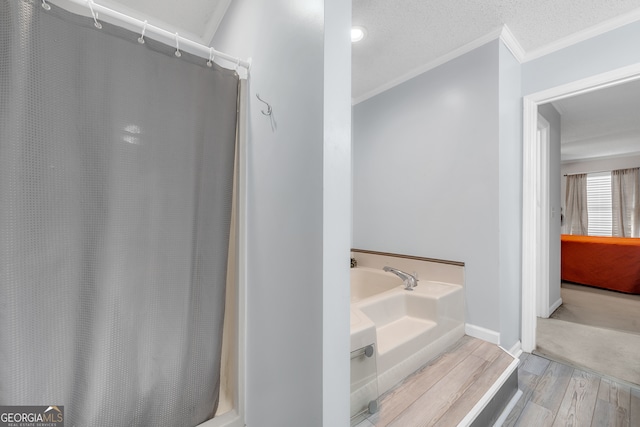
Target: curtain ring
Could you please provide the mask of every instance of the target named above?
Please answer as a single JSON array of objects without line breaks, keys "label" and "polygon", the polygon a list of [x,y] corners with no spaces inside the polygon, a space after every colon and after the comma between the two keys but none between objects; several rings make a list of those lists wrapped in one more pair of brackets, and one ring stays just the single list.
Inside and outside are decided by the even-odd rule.
[{"label": "curtain ring", "polygon": [[210,47],[209,52],[209,59],[206,64],[208,67],[212,67],[213,63],[212,64],[214,56],[213,51],[213,47]]},{"label": "curtain ring", "polygon": [[144,37],[148,21],[146,20],[145,19],[144,24],[141,32],[141,36],[138,38],[138,42],[141,44],[145,44],[145,40]]},{"label": "curtain ring", "polygon": [[181,57],[182,55],[179,48],[179,35],[176,31],[175,35],[176,47],[175,56],[177,57]]},{"label": "curtain ring", "polygon": [[42,0],[42,8],[48,11],[51,10],[51,6],[45,1],[47,0]]},{"label": "curtain ring", "polygon": [[88,6],[90,10],[94,21],[94,25],[97,29],[101,29],[102,28],[102,24],[97,20],[98,16],[98,15],[93,9],[93,1],[91,0],[87,0]]}]

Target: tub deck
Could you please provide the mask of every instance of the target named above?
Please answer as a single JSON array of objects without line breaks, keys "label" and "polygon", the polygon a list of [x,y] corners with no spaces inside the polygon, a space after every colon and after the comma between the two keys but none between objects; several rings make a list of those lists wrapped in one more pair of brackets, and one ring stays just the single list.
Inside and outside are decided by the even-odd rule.
[{"label": "tub deck", "polygon": [[[516,359],[495,345],[465,335],[444,353],[380,397],[379,411],[356,426],[359,427],[397,427],[442,426],[471,425],[474,419],[469,413],[480,412],[483,400],[494,384],[515,370]],[[513,396],[504,396],[501,400],[505,400],[503,408]]]},{"label": "tub deck", "polygon": [[[374,269],[361,267],[352,269],[351,284],[352,293],[351,314],[351,353],[370,344],[375,344],[377,370],[378,392],[382,394],[437,356],[464,336],[464,291],[461,285],[424,280],[410,291],[405,290],[400,279],[393,274]],[[352,399],[352,414],[357,413],[361,402],[357,402]],[[359,379],[352,376],[352,384],[358,383]],[[352,387],[352,395],[358,391]]]}]

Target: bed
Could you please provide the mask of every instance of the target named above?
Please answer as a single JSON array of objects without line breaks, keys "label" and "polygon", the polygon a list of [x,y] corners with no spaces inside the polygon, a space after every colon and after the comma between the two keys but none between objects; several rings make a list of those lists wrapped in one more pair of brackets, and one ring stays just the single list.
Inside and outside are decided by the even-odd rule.
[{"label": "bed", "polygon": [[606,289],[635,294],[640,294],[640,238],[629,238],[571,235],[561,235],[561,274],[562,280]]}]

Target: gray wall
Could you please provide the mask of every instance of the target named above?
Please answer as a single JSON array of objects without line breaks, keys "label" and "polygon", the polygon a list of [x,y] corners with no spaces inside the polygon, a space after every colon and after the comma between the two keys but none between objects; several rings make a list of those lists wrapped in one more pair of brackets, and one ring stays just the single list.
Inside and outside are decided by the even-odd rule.
[{"label": "gray wall", "polygon": [[637,45],[640,38],[640,20],[619,28],[537,59],[526,62],[522,66],[523,95],[527,95],[619,68],[640,63],[640,50]]},{"label": "gray wall", "polygon": [[354,154],[353,189],[353,246],[357,248],[384,251],[465,262],[466,322],[499,332],[499,167],[498,67],[499,43],[494,41],[354,106],[353,119]]},{"label": "gray wall", "polygon": [[[640,63],[640,50],[636,47],[640,36],[640,23],[636,22],[551,54],[519,65],[499,42],[491,43],[359,104],[354,107],[354,193],[353,246],[359,248],[404,253],[466,262],[467,323],[501,332],[501,344],[506,347],[513,345],[520,336],[520,310],[522,166],[522,94],[526,95],[625,66]],[[557,180],[560,160],[557,131],[552,128],[551,165],[551,208],[556,208],[551,223],[552,236],[559,235],[560,184]],[[553,236],[550,251],[551,305],[559,299],[559,241]],[[469,221],[467,213],[472,211],[477,216]],[[471,178],[476,182],[465,184]]]},{"label": "gray wall", "polygon": [[549,296],[548,307],[552,306],[561,298],[560,249],[560,232],[561,228],[560,209],[562,205],[561,198],[561,185],[560,181],[561,177],[560,167],[561,155],[561,116],[551,104],[539,105],[538,111],[549,123],[550,127],[549,176],[549,255]]},{"label": "gray wall", "polygon": [[522,126],[521,65],[501,41],[499,47],[499,214],[499,231],[500,311],[500,344],[508,349],[518,342],[520,337],[521,264],[522,244]]},{"label": "gray wall", "polygon": [[[327,1],[308,0],[302,8],[297,0],[235,0],[213,43],[218,49],[253,59],[249,139],[249,268],[247,352],[247,424],[260,426],[321,425],[334,404],[338,415],[345,412],[340,403],[348,404],[348,376],[343,384],[323,375],[332,370],[344,374],[346,361],[338,361],[344,334],[348,334],[348,301],[329,283],[349,283],[333,260],[325,264],[326,249],[340,242],[332,241],[345,227],[332,224],[339,215],[329,212],[343,196],[327,178],[334,160],[322,161],[331,144],[326,142],[328,128],[322,116],[331,109],[323,101],[327,95],[326,84],[342,86],[325,66],[338,66],[334,59],[326,59],[324,26],[331,20],[343,21],[333,13],[341,10],[346,17],[351,4],[341,6],[331,0],[330,16],[323,16]],[[493,330],[505,330],[506,341],[512,341],[509,322],[518,323],[521,315],[499,302],[503,291],[511,304],[515,294],[509,281],[516,273],[500,263],[512,265],[511,254],[499,251],[502,241],[499,220],[513,217],[514,206],[500,197],[515,191],[503,178],[514,178],[521,169],[521,157],[513,170],[500,159],[512,159],[514,153],[501,136],[511,133],[498,118],[514,113],[499,111],[498,69],[507,66],[497,40],[354,107],[354,215],[353,246],[467,262],[467,322]],[[522,65],[522,94],[528,94],[640,61],[640,23],[635,23]],[[257,91],[273,104],[276,129],[261,114],[253,96]],[[335,322],[328,322],[329,301],[337,305]],[[343,24],[328,24],[329,32],[338,31]],[[321,188],[326,184],[332,185],[327,195]],[[501,86],[500,99],[510,85]],[[336,161],[342,177],[344,165]],[[332,399],[330,387],[335,387],[336,397]],[[329,343],[335,333],[335,348]]]},{"label": "gray wall", "polygon": [[[349,426],[349,273],[348,266],[350,223],[350,195],[348,182],[350,174],[350,44],[349,37],[351,2],[339,0],[237,0],[232,3],[212,44],[218,49],[244,58],[252,57],[248,134],[247,263],[246,424],[253,426]],[[257,92],[273,106],[273,123],[259,111],[265,107],[254,98]]]}]

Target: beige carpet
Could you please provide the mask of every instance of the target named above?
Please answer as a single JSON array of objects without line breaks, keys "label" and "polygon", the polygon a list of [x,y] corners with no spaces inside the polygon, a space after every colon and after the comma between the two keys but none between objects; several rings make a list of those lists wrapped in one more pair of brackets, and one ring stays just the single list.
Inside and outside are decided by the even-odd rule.
[{"label": "beige carpet", "polygon": [[561,288],[562,305],[551,315],[550,319],[538,319],[537,328],[537,348],[535,353],[635,384],[640,384],[640,295],[631,295],[564,282]]},{"label": "beige carpet", "polygon": [[545,319],[539,318],[537,324],[537,348],[535,353],[565,362],[574,366],[581,367],[631,383],[640,385],[640,335],[623,332],[554,319]]},{"label": "beige carpet", "polygon": [[640,334],[640,295],[632,295],[564,282],[561,288],[561,295],[563,303],[551,316],[551,318],[587,325]]}]

